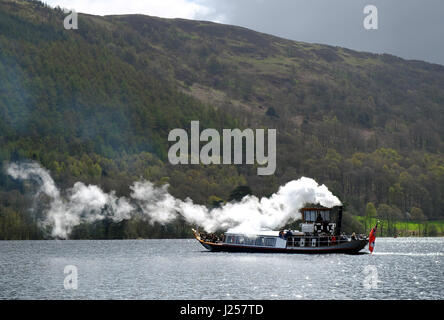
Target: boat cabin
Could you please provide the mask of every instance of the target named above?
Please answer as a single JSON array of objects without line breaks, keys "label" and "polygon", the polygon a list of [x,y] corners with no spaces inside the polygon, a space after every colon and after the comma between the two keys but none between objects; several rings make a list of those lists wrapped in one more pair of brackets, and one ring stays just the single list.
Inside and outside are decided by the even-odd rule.
[{"label": "boat cabin", "polygon": [[286,244],[286,240],[280,237],[278,231],[265,231],[258,234],[252,235],[241,234],[231,233],[225,233],[224,243],[232,245],[249,246],[262,247],[285,248]]},{"label": "boat cabin", "polygon": [[342,206],[337,206],[332,208],[318,207],[309,207],[301,209],[302,221],[300,225],[301,231],[307,234],[319,234],[323,233],[329,235],[339,235],[341,230],[342,210]]}]

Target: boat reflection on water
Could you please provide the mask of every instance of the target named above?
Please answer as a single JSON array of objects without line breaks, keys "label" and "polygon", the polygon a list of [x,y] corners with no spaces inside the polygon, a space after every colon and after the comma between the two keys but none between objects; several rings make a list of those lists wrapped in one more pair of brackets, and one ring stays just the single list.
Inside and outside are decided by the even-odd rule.
[{"label": "boat reflection on water", "polygon": [[255,234],[247,234],[227,232],[219,235],[203,233],[193,229],[194,234],[197,240],[207,249],[211,251],[242,252],[283,253],[343,253],[356,254],[368,244],[368,238],[364,235],[357,235],[353,234],[349,236],[341,233],[342,212],[343,206],[337,206],[332,208],[318,207],[301,208],[302,222],[299,230],[261,231]]}]

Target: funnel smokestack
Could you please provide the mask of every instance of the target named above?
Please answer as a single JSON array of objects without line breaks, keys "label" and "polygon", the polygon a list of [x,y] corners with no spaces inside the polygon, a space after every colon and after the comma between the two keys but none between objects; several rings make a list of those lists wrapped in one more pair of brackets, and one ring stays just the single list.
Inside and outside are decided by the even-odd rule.
[{"label": "funnel smokestack", "polygon": [[335,206],[334,208],[337,212],[336,230],[335,235],[338,236],[341,234],[342,218],[343,210],[343,206]]}]

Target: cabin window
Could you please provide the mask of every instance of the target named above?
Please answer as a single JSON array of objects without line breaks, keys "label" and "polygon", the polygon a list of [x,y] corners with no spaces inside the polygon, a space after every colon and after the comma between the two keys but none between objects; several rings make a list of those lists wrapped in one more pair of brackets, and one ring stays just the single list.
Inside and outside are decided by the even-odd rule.
[{"label": "cabin window", "polygon": [[226,243],[234,243],[235,241],[235,237],[233,236],[227,236],[226,241]]},{"label": "cabin window", "polygon": [[330,211],[321,211],[320,214],[321,212],[321,216],[323,220],[324,221],[330,221]]},{"label": "cabin window", "polygon": [[236,243],[239,244],[244,244],[245,242],[245,240],[243,236],[237,236],[236,239]]},{"label": "cabin window", "polygon": [[317,214],[316,216],[316,211],[312,210],[307,210],[304,215],[305,217],[305,221],[311,222],[316,220]]},{"label": "cabin window", "polygon": [[312,247],[316,247],[316,238],[312,238]]},{"label": "cabin window", "polygon": [[254,245],[256,242],[256,238],[252,237],[249,237],[245,238],[245,244],[248,245]]},{"label": "cabin window", "polygon": [[276,242],[276,238],[266,238],[265,241],[265,246],[275,246]]},{"label": "cabin window", "polygon": [[265,245],[265,241],[264,237],[258,237],[256,240],[256,245],[259,246],[263,246]]}]

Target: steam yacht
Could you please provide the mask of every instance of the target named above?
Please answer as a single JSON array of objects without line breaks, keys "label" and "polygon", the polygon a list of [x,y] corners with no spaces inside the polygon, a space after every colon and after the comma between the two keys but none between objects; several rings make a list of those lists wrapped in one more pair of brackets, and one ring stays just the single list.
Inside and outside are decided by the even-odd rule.
[{"label": "steam yacht", "polygon": [[343,206],[337,206],[332,208],[319,207],[309,207],[301,209],[302,221],[300,225],[301,230],[262,231],[255,234],[246,234],[226,232],[222,235],[218,236],[214,234],[208,234],[192,229],[197,240],[207,249],[211,251],[246,252],[279,253],[313,253],[317,254],[326,253],[345,253],[356,254],[368,244],[368,237],[361,235],[357,236],[354,234],[347,236],[341,233],[342,212]]}]

